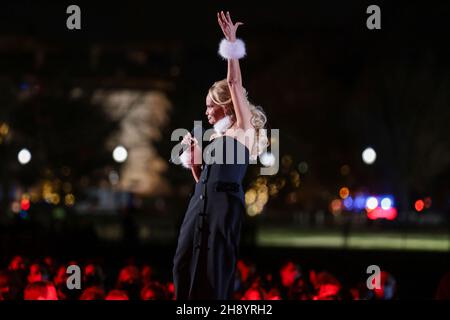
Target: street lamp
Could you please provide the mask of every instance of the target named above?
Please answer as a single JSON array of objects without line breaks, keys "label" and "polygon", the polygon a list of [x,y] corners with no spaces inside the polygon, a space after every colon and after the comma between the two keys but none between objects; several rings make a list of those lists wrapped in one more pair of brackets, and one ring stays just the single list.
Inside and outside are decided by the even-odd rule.
[{"label": "street lamp", "polygon": [[25,148],[24,148],[20,150],[18,154],[18,160],[20,164],[24,165],[30,162],[31,158],[31,154],[29,150]]},{"label": "street lamp", "polygon": [[125,162],[128,156],[128,153],[126,149],[121,145],[120,145],[116,147],[113,152],[113,158],[115,161],[120,163]]},{"label": "street lamp", "polygon": [[377,156],[375,151],[373,148],[369,147],[362,152],[362,156],[363,162],[369,165],[373,164],[375,161]]}]

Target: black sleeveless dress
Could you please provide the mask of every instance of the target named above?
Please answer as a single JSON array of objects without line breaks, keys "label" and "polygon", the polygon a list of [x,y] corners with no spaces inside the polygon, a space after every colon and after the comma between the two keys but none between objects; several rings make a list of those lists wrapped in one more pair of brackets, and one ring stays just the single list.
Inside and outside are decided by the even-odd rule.
[{"label": "black sleeveless dress", "polygon": [[221,136],[212,140],[205,150],[207,156],[211,156],[213,161],[206,162],[202,167],[201,176],[195,186],[195,190],[191,198],[180,229],[177,247],[173,262],[173,275],[175,291],[176,300],[210,299],[215,300],[232,299],[235,269],[238,255],[241,228],[245,212],[245,199],[242,181],[246,173],[249,162],[249,150],[242,143],[230,136]]}]

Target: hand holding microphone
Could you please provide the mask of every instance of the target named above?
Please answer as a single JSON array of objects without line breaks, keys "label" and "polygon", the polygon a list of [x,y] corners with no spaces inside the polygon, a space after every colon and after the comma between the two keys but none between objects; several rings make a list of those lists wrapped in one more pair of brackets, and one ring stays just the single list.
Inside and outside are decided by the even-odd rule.
[{"label": "hand holding microphone", "polygon": [[[187,167],[188,163],[186,162],[192,163],[192,160],[186,159],[186,157],[189,153],[189,157],[194,155],[193,151],[195,147],[199,145],[197,138],[198,137],[202,137],[203,130],[201,126],[195,126],[191,131],[184,135],[184,136],[180,144],[184,146],[189,146],[187,147],[188,148],[184,147],[179,151],[178,157],[181,161],[183,165],[183,166]],[[171,163],[176,163],[172,157],[169,161]]]},{"label": "hand holding microphone", "polygon": [[192,137],[192,135],[189,131],[183,138],[181,142],[181,144],[185,145],[189,145],[191,148],[197,145],[198,145],[198,140],[194,137]]},{"label": "hand holding microphone", "polygon": [[182,145],[186,145],[189,147],[184,151],[183,151],[179,157],[181,161],[181,164],[187,169],[191,169],[194,165],[198,159],[196,159],[198,156],[199,151],[195,149],[197,148],[198,150],[198,142],[196,138],[192,137],[191,133],[189,133],[184,136],[182,141],[181,142]]}]

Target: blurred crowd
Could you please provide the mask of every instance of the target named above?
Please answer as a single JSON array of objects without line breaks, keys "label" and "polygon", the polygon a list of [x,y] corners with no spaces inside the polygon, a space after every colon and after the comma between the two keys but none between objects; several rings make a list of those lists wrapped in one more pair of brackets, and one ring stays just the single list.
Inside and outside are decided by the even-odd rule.
[{"label": "blurred crowd", "polygon": [[[22,256],[15,256],[0,271],[0,300],[155,300],[175,300],[174,287],[172,281],[162,281],[158,277],[154,267],[148,264],[138,265],[133,262],[127,263],[112,274],[107,276],[101,264],[88,262],[80,264],[75,261],[70,261],[64,264],[57,263],[53,257],[46,257],[37,261],[32,261]],[[352,287],[345,286],[331,273],[324,271],[318,272],[311,270],[304,272],[299,264],[291,260],[283,262],[275,273],[264,273],[258,272],[254,263],[240,259],[237,264],[235,283],[234,300],[389,300],[398,299],[397,292],[397,282],[393,275],[386,271],[381,272],[380,282],[381,286],[372,290],[367,289],[366,278]],[[81,289],[69,289],[67,281],[73,273],[67,271],[68,265],[78,265],[81,272],[80,283]],[[450,299],[450,272],[443,277],[437,288],[436,299]]]}]

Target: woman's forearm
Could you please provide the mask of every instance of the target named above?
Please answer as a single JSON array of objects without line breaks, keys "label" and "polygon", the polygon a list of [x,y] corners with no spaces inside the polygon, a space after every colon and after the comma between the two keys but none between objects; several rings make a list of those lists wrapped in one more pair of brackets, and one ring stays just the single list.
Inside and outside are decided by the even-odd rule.
[{"label": "woman's forearm", "polygon": [[227,82],[230,84],[235,84],[242,85],[242,79],[240,67],[238,59],[228,59],[228,65]]},{"label": "woman's forearm", "polygon": [[228,71],[227,80],[233,104],[234,110],[236,117],[236,123],[239,128],[247,129],[251,127],[250,123],[251,115],[250,109],[248,107],[246,99],[244,90],[242,86],[242,79],[240,67],[238,59],[228,59]]},{"label": "woman's forearm", "polygon": [[191,170],[193,176],[196,182],[198,182],[200,178],[200,165],[194,165],[196,164],[192,165]]}]

